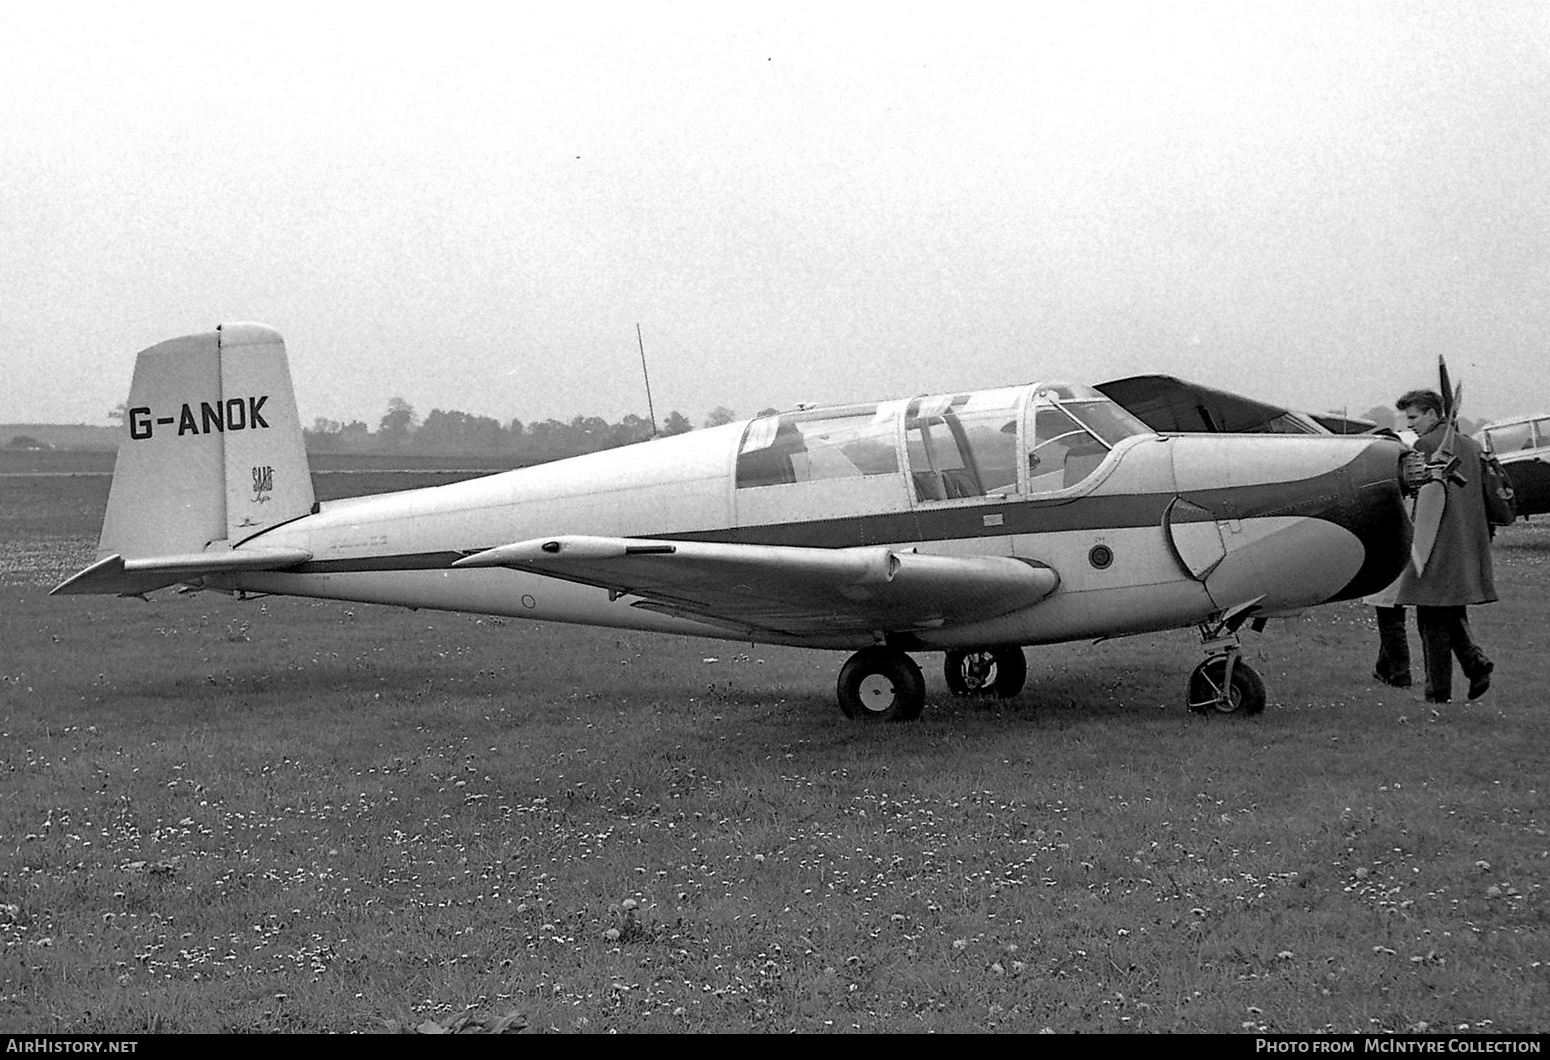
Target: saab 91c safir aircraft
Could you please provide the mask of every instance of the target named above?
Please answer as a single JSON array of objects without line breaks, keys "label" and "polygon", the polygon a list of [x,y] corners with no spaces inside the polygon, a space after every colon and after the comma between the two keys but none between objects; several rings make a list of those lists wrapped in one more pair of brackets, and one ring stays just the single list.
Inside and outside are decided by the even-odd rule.
[{"label": "saab 91c safir aircraft", "polygon": [[908,652],[944,651],[946,683],[953,692],[1015,696],[1026,678],[1023,646],[1198,626],[1208,656],[1191,676],[1189,704],[1198,711],[1257,713],[1265,703],[1263,682],[1239,657],[1237,633],[1243,622],[1376,592],[1399,575],[1412,535],[1401,493],[1412,475],[1403,445],[1381,437],[1158,435],[1095,389],[1055,382],[791,411],[433,488],[321,503],[315,501],[282,338],[264,325],[236,324],[156,345],[138,355],[97,561],[53,591],[136,595],[174,584],[246,595],[278,594],[483,613],[854,652],[838,674],[838,703],[848,717],[911,719],[924,708],[924,679]]}]

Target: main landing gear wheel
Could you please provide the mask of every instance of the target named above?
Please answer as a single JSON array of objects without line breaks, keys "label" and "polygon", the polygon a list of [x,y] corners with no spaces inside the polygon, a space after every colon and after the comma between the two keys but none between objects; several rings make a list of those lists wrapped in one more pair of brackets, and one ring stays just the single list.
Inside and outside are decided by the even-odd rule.
[{"label": "main landing gear wheel", "polygon": [[924,706],[925,685],[921,671],[911,658],[901,651],[884,647],[874,647],[862,650],[851,657],[840,671],[837,683],[837,697],[840,708],[847,718],[892,721],[912,720],[919,716]]},{"label": "main landing gear wheel", "polygon": [[1230,683],[1226,675],[1229,655],[1218,655],[1203,661],[1192,673],[1189,684],[1189,710],[1203,714],[1210,713],[1252,715],[1262,712],[1266,704],[1266,690],[1261,676],[1240,657],[1233,661]]},{"label": "main landing gear wheel", "polygon": [[945,656],[944,673],[947,685],[952,693],[959,696],[990,695],[1004,699],[1012,698],[1020,692],[1026,680],[1027,666],[1023,650],[1015,647],[1003,647],[989,650],[967,651],[948,651]]}]

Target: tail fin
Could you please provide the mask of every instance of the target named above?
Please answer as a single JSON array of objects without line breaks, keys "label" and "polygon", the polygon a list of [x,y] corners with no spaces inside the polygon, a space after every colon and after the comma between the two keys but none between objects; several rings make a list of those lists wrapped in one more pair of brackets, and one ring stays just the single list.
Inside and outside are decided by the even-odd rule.
[{"label": "tail fin", "polygon": [[[99,547],[99,563],[59,587],[56,592],[143,592],[156,569],[168,571],[160,585],[188,579],[169,575],[203,567],[216,570],[231,564],[214,559],[271,528],[311,512],[315,499],[283,341],[278,332],[257,323],[221,325],[215,332],[169,340],[145,350],[138,355]],[[257,549],[248,548],[241,564],[252,567]],[[189,564],[200,554],[210,554],[211,564]],[[125,578],[125,565],[142,576]]]}]

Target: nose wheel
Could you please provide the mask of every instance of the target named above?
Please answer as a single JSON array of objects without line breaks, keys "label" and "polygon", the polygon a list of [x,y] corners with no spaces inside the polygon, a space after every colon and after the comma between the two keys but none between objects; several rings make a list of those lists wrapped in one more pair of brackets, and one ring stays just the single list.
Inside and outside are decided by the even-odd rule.
[{"label": "nose wheel", "polygon": [[1195,668],[1189,681],[1189,710],[1202,714],[1229,714],[1254,715],[1263,711],[1266,704],[1266,692],[1262,677],[1239,656],[1236,647],[1224,653],[1208,658]]},{"label": "nose wheel", "polygon": [[862,650],[851,657],[840,671],[836,692],[840,709],[847,717],[860,720],[899,721],[917,719],[924,706],[925,685],[921,670],[908,655],[896,649],[879,646]]},{"label": "nose wheel", "polygon": [[1250,622],[1256,631],[1264,629],[1264,618],[1255,616],[1260,601],[1256,598],[1222,613],[1198,628],[1207,658],[1192,672],[1189,683],[1188,707],[1194,713],[1254,715],[1263,711],[1266,704],[1266,692],[1262,677],[1241,658],[1238,631],[1245,622]]},{"label": "nose wheel", "polygon": [[1017,696],[1026,681],[1027,665],[1022,649],[1015,647],[1002,647],[993,649],[965,651],[948,651],[945,658],[944,674],[949,690],[957,696],[983,695],[1006,699]]}]

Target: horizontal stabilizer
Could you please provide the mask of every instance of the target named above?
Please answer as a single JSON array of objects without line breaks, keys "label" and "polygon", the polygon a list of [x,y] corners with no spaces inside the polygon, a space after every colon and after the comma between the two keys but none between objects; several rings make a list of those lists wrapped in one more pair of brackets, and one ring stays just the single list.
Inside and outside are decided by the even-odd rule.
[{"label": "horizontal stabilizer", "polygon": [[895,632],[987,620],[1033,605],[1056,591],[1060,577],[1049,567],[1012,557],[957,557],[929,555],[877,546],[841,549],[577,536],[528,540],[480,552],[453,563],[456,568],[505,567],[606,588],[618,596],[636,596],[635,606],[745,628],[804,634],[841,630]]},{"label": "horizontal stabilizer", "polygon": [[246,549],[154,557],[127,561],[120,555],[110,555],[93,564],[53,589],[51,594],[105,594],[136,595],[208,574],[263,570],[278,570],[305,562],[313,555],[305,549]]}]

